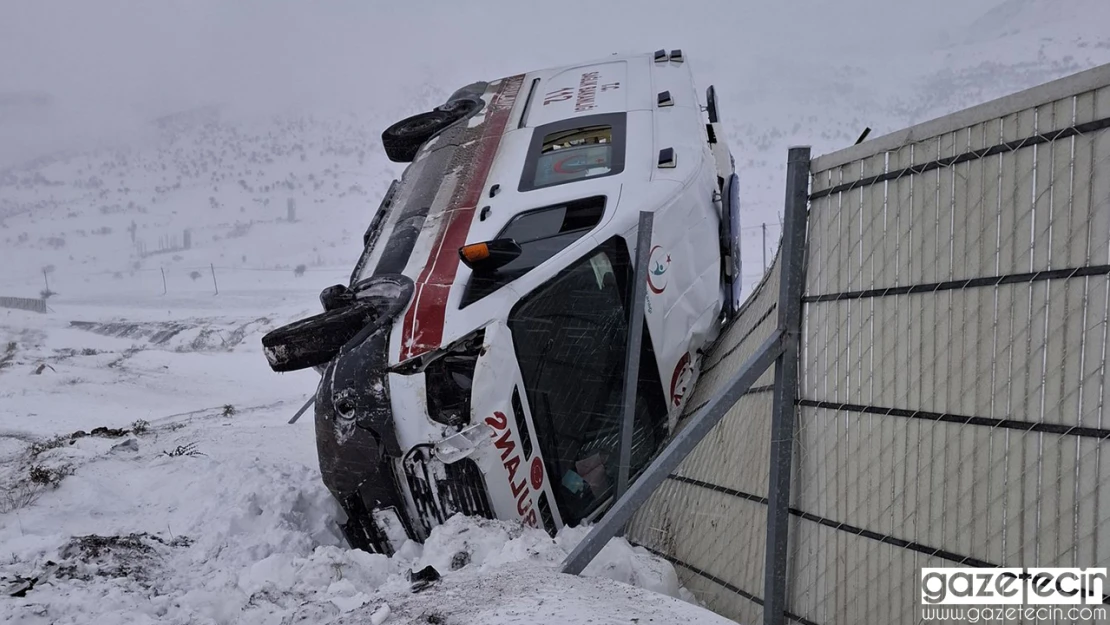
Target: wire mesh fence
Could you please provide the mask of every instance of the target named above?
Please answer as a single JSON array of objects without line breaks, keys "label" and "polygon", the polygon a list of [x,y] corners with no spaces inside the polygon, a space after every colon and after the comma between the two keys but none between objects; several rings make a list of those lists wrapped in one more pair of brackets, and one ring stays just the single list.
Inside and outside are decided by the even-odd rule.
[{"label": "wire mesh fence", "polygon": [[814,173],[811,200],[811,238],[803,343],[791,564],[791,612],[813,622],[901,621],[916,614],[921,567],[988,566],[1031,567],[1092,567],[1110,561],[1110,468],[1107,457],[1110,421],[1104,421],[1110,219],[1110,87],[1015,111]]},{"label": "wire mesh fence", "polygon": [[[1110,415],[1105,416],[1110,295],[1110,65],[815,160],[811,170],[806,271],[796,406],[789,507],[789,547],[780,555],[768,542],[775,367],[769,368],[639,508],[626,527],[627,538],[671,560],[683,581],[707,607],[745,623],[939,622],[920,602],[922,567],[1098,567],[1110,563]],[[779,330],[781,258],[776,259],[760,286],[703,361],[701,377],[684,417],[716,399],[731,376],[766,338]],[[787,568],[784,599],[766,587],[768,561]],[[1100,612],[1051,612],[1053,618],[1082,623]]]}]

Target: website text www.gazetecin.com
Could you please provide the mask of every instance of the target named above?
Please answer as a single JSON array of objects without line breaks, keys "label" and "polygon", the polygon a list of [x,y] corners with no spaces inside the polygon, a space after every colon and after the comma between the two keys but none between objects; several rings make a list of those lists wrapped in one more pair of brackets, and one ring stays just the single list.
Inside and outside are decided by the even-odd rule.
[{"label": "website text www.gazetecin.com", "polygon": [[1106,621],[1110,610],[1106,605],[1110,600],[1104,593],[1107,577],[1107,568],[925,568],[921,569],[921,619],[928,622],[939,622],[1036,621],[1077,622]]},{"label": "website text www.gazetecin.com", "polygon": [[925,622],[965,622],[970,623],[993,622],[1010,620],[1022,622],[1081,622],[1106,621],[1109,613],[1106,607],[1075,606],[988,606],[981,607],[972,606],[922,606],[920,618]]}]

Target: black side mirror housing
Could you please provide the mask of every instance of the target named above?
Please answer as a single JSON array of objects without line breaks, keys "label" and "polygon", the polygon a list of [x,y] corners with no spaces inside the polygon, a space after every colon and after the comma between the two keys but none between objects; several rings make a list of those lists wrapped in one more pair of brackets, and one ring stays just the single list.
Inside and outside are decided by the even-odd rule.
[{"label": "black side mirror housing", "polygon": [[352,305],[355,301],[355,297],[354,292],[350,291],[346,286],[339,284],[327,287],[321,291],[319,298],[322,305],[325,311],[329,311],[334,310]]}]

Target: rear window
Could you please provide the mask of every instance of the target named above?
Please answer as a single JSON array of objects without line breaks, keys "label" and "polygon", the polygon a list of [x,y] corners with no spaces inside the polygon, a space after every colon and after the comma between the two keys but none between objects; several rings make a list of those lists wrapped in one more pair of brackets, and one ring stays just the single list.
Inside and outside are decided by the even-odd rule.
[{"label": "rear window", "polygon": [[522,192],[586,179],[618,174],[623,171],[624,161],[625,113],[581,117],[557,122],[538,127],[534,131],[519,188]]},{"label": "rear window", "polygon": [[473,273],[463,294],[460,309],[467,306],[527,273],[590,232],[599,223],[604,212],[605,199],[602,195],[529,211],[515,216],[496,237],[513,239],[521,248],[522,255],[491,273]]}]

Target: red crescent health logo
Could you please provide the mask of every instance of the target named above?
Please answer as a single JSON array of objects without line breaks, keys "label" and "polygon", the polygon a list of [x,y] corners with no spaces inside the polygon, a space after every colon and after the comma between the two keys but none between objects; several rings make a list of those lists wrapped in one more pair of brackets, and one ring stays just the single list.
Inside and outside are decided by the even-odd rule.
[{"label": "red crescent health logo", "polygon": [[680,405],[686,393],[689,380],[687,374],[690,370],[690,357],[689,353],[684,353],[678,362],[673,373],[670,388],[670,395],[674,406]]},{"label": "red crescent health logo", "polygon": [[538,457],[532,459],[530,474],[531,485],[534,490],[540,490],[543,484],[544,474],[544,468],[542,460]]},{"label": "red crescent health logo", "polygon": [[661,246],[656,245],[649,251],[648,272],[648,286],[652,293],[657,294],[662,294],[667,286],[666,272],[669,268],[671,260],[669,254],[664,251]]}]

